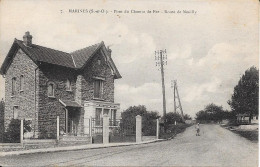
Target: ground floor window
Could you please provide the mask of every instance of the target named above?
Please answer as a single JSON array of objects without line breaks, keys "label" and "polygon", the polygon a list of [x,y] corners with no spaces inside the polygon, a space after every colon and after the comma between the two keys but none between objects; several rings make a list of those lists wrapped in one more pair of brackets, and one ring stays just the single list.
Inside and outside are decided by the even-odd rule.
[{"label": "ground floor window", "polygon": [[18,110],[18,106],[14,106],[13,109],[13,117],[14,119],[18,119],[19,111]]},{"label": "ground floor window", "polygon": [[95,125],[98,126],[102,125],[101,120],[102,122],[102,108],[96,108],[95,117]]}]

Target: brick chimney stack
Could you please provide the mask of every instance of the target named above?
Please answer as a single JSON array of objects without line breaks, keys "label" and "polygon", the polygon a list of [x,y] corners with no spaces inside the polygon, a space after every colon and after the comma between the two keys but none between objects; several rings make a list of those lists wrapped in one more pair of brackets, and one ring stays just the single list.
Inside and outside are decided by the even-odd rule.
[{"label": "brick chimney stack", "polygon": [[29,31],[25,32],[25,35],[23,37],[23,41],[24,45],[30,47],[32,44],[32,34],[31,36]]}]

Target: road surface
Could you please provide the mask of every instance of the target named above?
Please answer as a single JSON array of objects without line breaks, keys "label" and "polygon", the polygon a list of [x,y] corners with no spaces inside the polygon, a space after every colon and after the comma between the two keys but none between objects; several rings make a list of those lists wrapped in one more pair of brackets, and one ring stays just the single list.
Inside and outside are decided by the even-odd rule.
[{"label": "road surface", "polygon": [[49,153],[42,153],[16,156],[2,157],[0,159],[0,165],[23,166],[85,166],[83,165],[92,166],[111,166],[115,165],[118,166],[258,166],[258,143],[253,143],[217,125],[201,125],[201,136],[196,136],[194,126],[187,128],[185,132],[178,135],[172,140],[160,142],[141,145],[97,149]]}]

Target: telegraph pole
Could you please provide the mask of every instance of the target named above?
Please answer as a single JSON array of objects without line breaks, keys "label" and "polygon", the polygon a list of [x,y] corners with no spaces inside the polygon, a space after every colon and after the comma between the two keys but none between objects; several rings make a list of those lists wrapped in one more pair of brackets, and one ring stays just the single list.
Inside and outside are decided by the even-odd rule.
[{"label": "telegraph pole", "polygon": [[[181,113],[182,120],[184,121],[184,117],[181,103],[178,91],[177,82],[177,80],[173,80],[175,81],[172,81],[172,87],[174,90],[174,112],[176,112],[177,108],[179,108]],[[176,97],[178,100],[178,107],[176,104]]]},{"label": "telegraph pole", "polygon": [[[156,66],[158,66],[159,67],[161,71],[162,85],[163,102],[163,116],[165,119],[166,113],[166,105],[165,90],[164,75],[164,66],[167,65],[167,61],[166,48],[165,50],[161,50],[155,51],[155,59],[157,62],[156,61]],[[165,123],[165,120],[162,121]]]},{"label": "telegraph pole", "polygon": [[176,96],[175,87],[175,83],[172,79],[171,84],[171,88],[173,89],[174,93],[174,111],[176,114]]}]

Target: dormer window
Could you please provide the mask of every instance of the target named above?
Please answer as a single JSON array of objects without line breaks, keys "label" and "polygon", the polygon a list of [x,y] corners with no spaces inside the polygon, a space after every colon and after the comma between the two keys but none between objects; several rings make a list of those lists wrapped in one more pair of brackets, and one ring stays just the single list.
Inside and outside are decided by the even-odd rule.
[{"label": "dormer window", "polygon": [[20,91],[23,91],[24,85],[24,76],[22,74],[20,77]]},{"label": "dormer window", "polygon": [[94,83],[94,98],[102,99],[103,97],[103,80],[95,80]]},{"label": "dormer window", "polygon": [[12,79],[12,95],[15,95],[16,91],[16,78],[14,76]]},{"label": "dormer window", "polygon": [[54,97],[54,83],[49,83],[48,86],[48,97]]},{"label": "dormer window", "polygon": [[68,91],[72,91],[71,82],[71,80],[67,79],[66,84],[66,90]]}]

